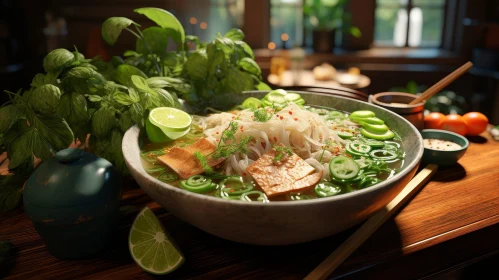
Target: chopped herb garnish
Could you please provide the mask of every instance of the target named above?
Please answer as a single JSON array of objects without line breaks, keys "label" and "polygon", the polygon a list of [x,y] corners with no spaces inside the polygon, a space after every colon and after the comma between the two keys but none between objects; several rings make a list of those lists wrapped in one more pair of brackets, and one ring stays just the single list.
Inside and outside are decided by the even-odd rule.
[{"label": "chopped herb garnish", "polygon": [[276,162],[278,162],[282,160],[286,155],[289,156],[293,154],[293,150],[289,147],[283,146],[277,146],[277,145],[272,148],[276,151],[273,161]]},{"label": "chopped herb garnish", "polygon": [[205,173],[209,174],[213,173],[213,169],[211,167],[208,163],[208,159],[198,151],[197,151],[193,154],[200,163]]}]

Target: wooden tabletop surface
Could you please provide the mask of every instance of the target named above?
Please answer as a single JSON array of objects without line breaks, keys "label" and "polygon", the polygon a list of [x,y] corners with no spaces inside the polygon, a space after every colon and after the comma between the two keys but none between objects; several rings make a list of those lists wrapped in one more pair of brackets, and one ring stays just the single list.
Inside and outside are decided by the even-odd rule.
[{"label": "wooden tabletop surface", "polygon": [[[485,133],[480,137],[470,138],[471,143],[466,153],[456,166],[440,169],[423,189],[411,202],[373,234],[368,240],[333,273],[332,278],[353,279],[408,279],[424,277],[453,269],[495,254],[499,253],[499,145]],[[47,251],[42,241],[23,211],[19,209],[0,215],[0,240],[9,240],[16,246],[13,256],[6,269],[0,273],[0,278],[14,279],[151,279],[155,277],[143,271],[133,262],[128,251],[127,240],[129,229],[136,214],[146,204],[153,210],[176,241],[187,260],[179,269],[163,278],[168,279],[301,279],[337,247],[354,229],[320,240],[304,244],[278,247],[251,246],[223,240],[208,234],[180,220],[163,209],[143,193],[141,189],[130,182],[125,190],[122,205],[133,206],[131,213],[121,218],[120,231],[106,249],[94,257],[81,260],[65,261],[54,258]]]}]

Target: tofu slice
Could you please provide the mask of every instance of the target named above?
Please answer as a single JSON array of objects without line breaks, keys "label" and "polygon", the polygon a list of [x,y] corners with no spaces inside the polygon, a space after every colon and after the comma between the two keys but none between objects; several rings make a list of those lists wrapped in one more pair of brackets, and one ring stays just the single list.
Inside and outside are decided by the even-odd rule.
[{"label": "tofu slice", "polygon": [[[172,148],[169,152],[162,156],[158,157],[159,161],[168,166],[178,174],[181,178],[186,179],[194,175],[200,174],[204,172],[202,167],[197,159],[194,155],[195,152],[199,151],[202,155],[206,156],[212,152],[217,148],[207,140],[203,138],[192,144],[182,148],[176,147]],[[224,161],[224,158],[217,159],[215,160],[210,157],[208,161],[209,166],[212,167]]]},{"label": "tofu slice", "polygon": [[294,153],[278,163],[273,162],[276,153],[274,149],[272,149],[257,160],[247,168],[247,172],[251,175],[260,187],[261,187],[268,197],[279,195],[294,191],[301,191],[316,184],[322,178],[322,172],[313,173],[315,169]]}]

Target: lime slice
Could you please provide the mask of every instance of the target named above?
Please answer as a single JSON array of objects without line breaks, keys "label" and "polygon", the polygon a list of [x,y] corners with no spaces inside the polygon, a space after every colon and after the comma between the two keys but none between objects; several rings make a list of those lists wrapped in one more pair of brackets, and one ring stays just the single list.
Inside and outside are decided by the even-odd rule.
[{"label": "lime slice", "polygon": [[172,139],[167,136],[160,128],[154,125],[147,118],[146,122],[146,126],[145,124],[147,135],[148,137],[151,142],[159,143],[172,141]]},{"label": "lime slice", "polygon": [[162,129],[163,131],[176,132],[183,132],[189,129],[192,122],[191,116],[185,112],[181,110],[169,107],[160,107],[152,110],[149,115],[149,119],[151,123]]},{"label": "lime slice", "polygon": [[149,208],[145,207],[136,217],[131,229],[129,237],[129,248],[131,255],[134,260],[141,268],[150,273],[160,275],[170,273],[180,266],[184,261],[184,257],[176,247],[173,242],[168,236],[157,218]]}]

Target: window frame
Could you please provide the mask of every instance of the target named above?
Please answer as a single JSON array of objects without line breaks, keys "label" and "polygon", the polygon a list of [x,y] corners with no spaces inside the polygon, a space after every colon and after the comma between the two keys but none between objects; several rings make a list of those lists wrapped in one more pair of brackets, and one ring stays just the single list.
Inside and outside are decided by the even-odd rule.
[{"label": "window frame", "polygon": [[[385,4],[381,5],[375,0],[375,8],[374,13],[376,13],[376,9],[380,8],[405,9],[407,13],[407,22],[405,43],[404,46],[398,46],[378,44],[375,43],[375,40],[373,40],[373,46],[379,48],[407,48],[424,49],[428,49],[442,48],[446,34],[447,30],[446,25],[449,11],[448,6],[449,0],[442,0],[444,1],[443,5],[431,3],[422,5],[416,5],[413,3],[417,0],[407,0],[407,5],[397,4]],[[409,45],[409,37],[410,27],[411,11],[414,7],[439,9],[443,9],[442,31],[441,34],[440,42],[438,46],[421,46],[413,47]],[[373,26],[373,36],[375,31],[375,26]]]}]

